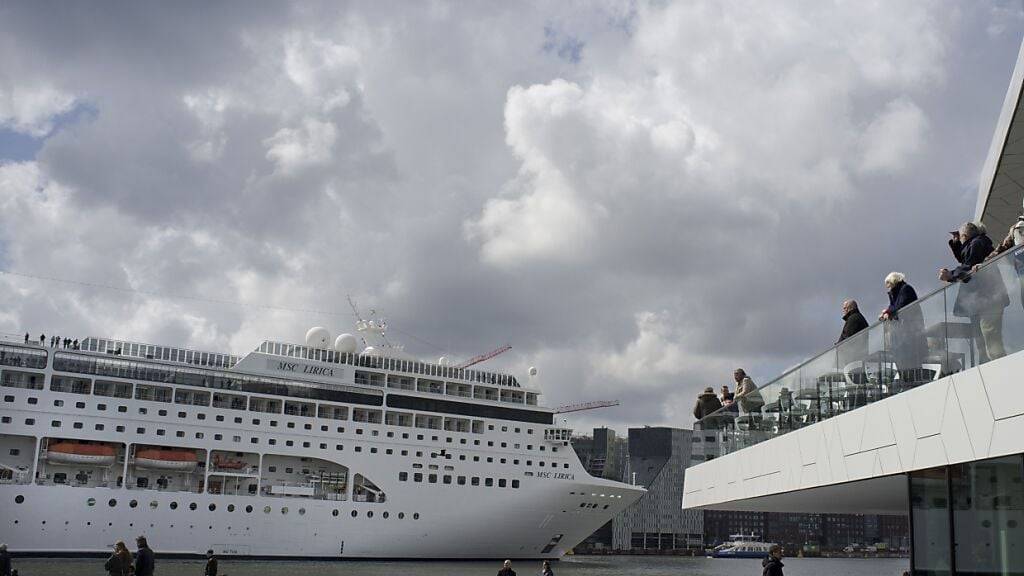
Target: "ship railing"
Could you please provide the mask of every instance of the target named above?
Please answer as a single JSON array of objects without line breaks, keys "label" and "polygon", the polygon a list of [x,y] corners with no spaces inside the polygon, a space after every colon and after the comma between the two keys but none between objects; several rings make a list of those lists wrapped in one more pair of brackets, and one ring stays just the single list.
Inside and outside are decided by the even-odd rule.
[{"label": "ship railing", "polygon": [[967,281],[947,284],[898,311],[898,319],[877,322],[820,354],[800,364],[748,395],[698,421],[695,427],[716,434],[716,446],[706,457],[721,456],[845,413],[939,379],[1024,350],[1024,247],[1017,247],[982,265]]}]

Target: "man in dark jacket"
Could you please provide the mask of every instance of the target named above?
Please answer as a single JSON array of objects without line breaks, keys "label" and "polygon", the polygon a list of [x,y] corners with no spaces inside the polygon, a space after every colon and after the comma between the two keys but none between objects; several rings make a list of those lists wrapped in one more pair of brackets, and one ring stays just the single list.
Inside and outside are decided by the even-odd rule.
[{"label": "man in dark jacket", "polygon": [[717,396],[716,396],[712,387],[707,387],[702,394],[698,396],[693,413],[695,418],[699,420],[721,409],[723,405]]},{"label": "man in dark jacket", "polygon": [[778,544],[774,544],[770,547],[768,556],[762,561],[763,571],[762,576],[783,576],[782,549]]},{"label": "man in dark jacket", "polygon": [[962,282],[954,304],[953,315],[970,318],[980,357],[980,363],[1003,357],[1005,353],[1002,335],[1003,311],[1009,304],[1009,297],[1001,276],[995,267],[979,272],[978,268],[994,250],[992,240],[974,224],[968,221],[960,227],[955,237],[949,241],[950,248],[960,265],[952,270],[942,268],[939,272],[940,279],[947,282]]},{"label": "man in dark jacket", "polygon": [[144,536],[139,536],[136,540],[138,548],[135,558],[134,571],[134,576],[153,576],[155,568],[155,559],[153,551],[149,548],[147,540]]},{"label": "man in dark jacket", "polygon": [[11,576],[11,558],[6,544],[0,544],[0,576]]},{"label": "man in dark jacket", "polygon": [[499,571],[497,576],[516,576],[516,572],[511,568],[511,560],[504,560],[503,568]]},{"label": "man in dark jacket", "polygon": [[857,302],[854,300],[850,299],[843,302],[842,306],[844,325],[839,339],[837,343],[847,339],[868,327],[868,323],[860,311]]},{"label": "man in dark jacket", "polygon": [[212,549],[207,551],[207,562],[205,567],[204,576],[218,576],[218,563],[215,557]]}]

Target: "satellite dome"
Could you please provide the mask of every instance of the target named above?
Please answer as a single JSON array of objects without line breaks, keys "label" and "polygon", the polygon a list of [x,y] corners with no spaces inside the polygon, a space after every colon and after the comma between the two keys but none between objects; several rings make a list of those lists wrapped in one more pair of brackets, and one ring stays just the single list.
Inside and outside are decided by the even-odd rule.
[{"label": "satellite dome", "polygon": [[331,337],[330,333],[325,327],[312,327],[306,334],[305,341],[307,346],[318,348],[326,348],[330,345]]},{"label": "satellite dome", "polygon": [[441,356],[438,360],[438,365],[446,367],[450,365],[450,361],[448,357],[446,356]]},{"label": "satellite dome", "polygon": [[536,376],[537,374],[537,368],[531,366],[528,371],[529,375],[532,376]]},{"label": "satellite dome", "polygon": [[340,353],[349,354],[354,354],[357,350],[358,342],[355,336],[351,334],[345,333],[337,337],[334,343],[335,350]]},{"label": "satellite dome", "polygon": [[361,355],[375,355],[377,354],[377,350],[372,346],[368,346],[362,351]]}]

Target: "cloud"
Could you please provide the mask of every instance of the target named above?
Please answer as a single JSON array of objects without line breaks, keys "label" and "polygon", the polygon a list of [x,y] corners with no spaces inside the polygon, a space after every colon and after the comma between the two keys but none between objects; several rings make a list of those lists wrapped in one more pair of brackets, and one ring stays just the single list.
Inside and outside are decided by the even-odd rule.
[{"label": "cloud", "polygon": [[[976,180],[1022,33],[1020,19],[1010,19],[994,34],[992,8],[948,2],[933,6],[871,2],[831,4],[796,0],[784,2],[638,2],[498,4],[219,4],[199,13],[161,4],[75,8],[57,22],[32,2],[5,6],[0,24],[0,127],[45,138],[34,160],[0,163],[0,252],[6,269],[83,284],[1,275],[8,303],[0,317],[0,332],[94,334],[244,353],[264,339],[298,340],[312,324],[351,331],[346,294],[389,317],[394,338],[420,357],[467,358],[508,341],[515,348],[487,365],[521,374],[535,364],[549,405],[617,397],[621,407],[573,415],[573,425],[689,424],[693,397],[702,387],[728,381],[733,367],[744,366],[760,384],[835,340],[841,300],[855,296],[866,310],[883,305],[882,276],[891,269],[904,269],[921,292],[934,284],[934,269],[949,263],[944,231],[971,212]],[[62,123],[61,114],[85,106],[91,114]]]},{"label": "cloud", "polygon": [[47,85],[24,86],[12,81],[4,81],[4,76],[0,73],[0,128],[5,128],[37,138],[46,137],[53,129],[56,117],[72,110],[76,100],[74,96]]}]

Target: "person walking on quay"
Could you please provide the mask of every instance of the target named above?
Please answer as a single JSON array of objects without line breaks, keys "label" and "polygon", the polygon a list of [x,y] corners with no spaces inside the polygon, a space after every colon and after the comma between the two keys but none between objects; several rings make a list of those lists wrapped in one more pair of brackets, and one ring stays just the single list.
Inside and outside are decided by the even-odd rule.
[{"label": "person walking on quay", "polygon": [[782,562],[782,548],[777,544],[773,544],[769,549],[769,553],[762,563],[763,569],[762,576],[783,576],[783,569],[784,565]]},{"label": "person walking on quay", "polygon": [[155,559],[153,551],[149,548],[147,540],[145,536],[139,536],[136,540],[138,548],[134,565],[134,576],[153,576],[155,568]]},{"label": "person walking on quay", "polygon": [[516,576],[516,572],[511,568],[511,560],[505,560],[503,564],[503,568],[498,572],[497,576]]},{"label": "person walking on quay", "polygon": [[205,567],[204,576],[218,576],[218,563],[216,558],[212,549],[207,551],[207,561]]},{"label": "person walking on quay", "polygon": [[6,544],[0,544],[0,576],[11,576],[12,567],[11,569],[11,557],[8,551]]},{"label": "person walking on quay", "polygon": [[104,568],[107,572],[109,576],[129,576],[132,572],[132,555],[123,541],[116,541],[112,554],[105,563]]},{"label": "person walking on quay", "polygon": [[542,569],[541,576],[555,576],[551,568],[551,565],[549,561],[545,560],[542,564]]}]

